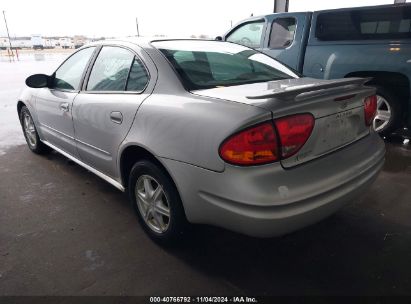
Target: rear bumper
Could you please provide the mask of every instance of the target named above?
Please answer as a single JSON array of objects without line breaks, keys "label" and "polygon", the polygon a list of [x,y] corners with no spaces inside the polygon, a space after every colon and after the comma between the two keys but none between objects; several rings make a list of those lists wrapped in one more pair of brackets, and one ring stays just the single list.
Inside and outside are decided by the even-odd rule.
[{"label": "rear bumper", "polygon": [[370,135],[338,151],[294,168],[284,170],[279,163],[257,167],[245,168],[227,166],[225,172],[217,173],[179,162],[162,159],[175,181],[182,199],[188,220],[194,223],[201,223],[214,225],[245,234],[260,237],[268,237],[282,235],[316,222],[335,212],[345,204],[355,201],[370,185],[376,178],[384,163],[385,145],[378,135],[373,132]]}]

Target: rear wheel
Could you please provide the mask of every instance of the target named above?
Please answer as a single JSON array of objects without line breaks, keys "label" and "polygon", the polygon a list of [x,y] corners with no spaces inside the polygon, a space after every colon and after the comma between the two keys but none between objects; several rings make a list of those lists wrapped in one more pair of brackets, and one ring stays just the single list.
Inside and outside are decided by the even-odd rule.
[{"label": "rear wheel", "polygon": [[141,224],[150,237],[155,240],[165,243],[169,243],[181,239],[187,227],[187,222],[179,194],[173,182],[165,172],[155,163],[147,160],[143,160],[136,163],[131,170],[128,188],[129,196]]},{"label": "rear wheel", "polygon": [[388,135],[396,130],[400,127],[402,118],[402,109],[401,104],[397,96],[392,93],[384,88],[376,85],[377,93],[377,112],[373,122],[374,129],[382,135]]},{"label": "rear wheel", "polygon": [[43,143],[42,143],[40,139],[32,117],[27,107],[23,106],[20,112],[20,120],[25,138],[28,146],[31,151],[37,154],[43,154],[47,153],[51,151],[51,149]]}]

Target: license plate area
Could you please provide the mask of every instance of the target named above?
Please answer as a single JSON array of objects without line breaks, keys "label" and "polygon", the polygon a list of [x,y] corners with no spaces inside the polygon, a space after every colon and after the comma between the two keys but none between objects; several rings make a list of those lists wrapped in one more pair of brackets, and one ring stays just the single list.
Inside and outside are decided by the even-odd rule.
[{"label": "license plate area", "polygon": [[358,133],[358,129],[360,121],[360,115],[354,110],[348,110],[325,118],[323,125],[324,126],[321,138],[322,144],[323,146],[321,150],[328,151],[339,147],[347,144],[357,139]]},{"label": "license plate area", "polygon": [[286,168],[295,166],[332,152],[344,146],[356,141],[369,134],[369,127],[366,126],[364,120],[363,107],[358,107],[324,117],[318,118],[315,121],[315,126],[309,139],[297,154],[281,161],[282,165]]}]

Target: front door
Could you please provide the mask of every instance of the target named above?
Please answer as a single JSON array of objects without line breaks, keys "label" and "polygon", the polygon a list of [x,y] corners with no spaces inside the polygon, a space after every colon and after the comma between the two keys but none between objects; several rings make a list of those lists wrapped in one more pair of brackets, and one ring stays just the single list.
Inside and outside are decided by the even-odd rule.
[{"label": "front door", "polygon": [[90,47],[81,50],[75,53],[71,56],[56,70],[50,87],[41,89],[36,97],[36,105],[37,113],[40,124],[41,133],[46,141],[72,155],[77,156],[76,144],[74,138],[74,132],[72,114],[73,101],[77,94],[78,94],[84,72],[96,47]]}]

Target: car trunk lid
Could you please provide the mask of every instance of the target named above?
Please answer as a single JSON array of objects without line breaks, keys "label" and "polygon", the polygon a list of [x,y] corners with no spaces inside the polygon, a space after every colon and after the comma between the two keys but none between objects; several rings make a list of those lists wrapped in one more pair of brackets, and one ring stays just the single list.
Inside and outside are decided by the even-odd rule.
[{"label": "car trunk lid", "polygon": [[271,111],[274,119],[285,116],[303,113],[311,113],[315,119],[315,125],[311,135],[305,144],[296,154],[281,161],[282,165],[287,168],[295,166],[329,153],[358,140],[369,134],[369,127],[365,126],[363,100],[374,93],[375,89],[363,85],[369,79],[357,78],[351,78],[332,80],[323,80],[308,78],[300,78],[275,81],[209,89],[192,91],[193,94],[228,100],[255,106]]}]

